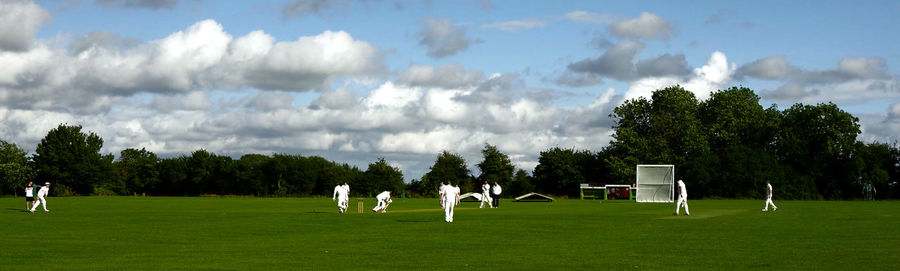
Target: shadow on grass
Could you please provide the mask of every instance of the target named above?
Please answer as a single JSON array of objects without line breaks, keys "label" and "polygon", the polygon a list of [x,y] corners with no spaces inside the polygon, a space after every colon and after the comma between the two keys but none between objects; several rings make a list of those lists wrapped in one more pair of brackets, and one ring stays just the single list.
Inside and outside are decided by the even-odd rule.
[{"label": "shadow on grass", "polygon": [[11,211],[25,212],[25,213],[29,212],[28,210],[13,208],[6,208],[6,210]]}]

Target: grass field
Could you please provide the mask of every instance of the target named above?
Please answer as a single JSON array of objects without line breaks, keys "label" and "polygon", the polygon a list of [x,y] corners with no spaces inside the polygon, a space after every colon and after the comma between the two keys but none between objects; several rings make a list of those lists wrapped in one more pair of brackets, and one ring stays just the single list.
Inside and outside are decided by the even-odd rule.
[{"label": "grass field", "polygon": [[[727,269],[900,270],[900,202],[776,201],[778,212],[761,212],[764,200],[690,200],[691,216],[672,217],[674,204],[564,200],[554,203],[515,203],[504,199],[500,209],[477,209],[477,203],[463,203],[457,209],[454,223],[445,223],[436,199],[395,199],[387,214],[356,214],[356,199],[351,200],[350,214],[338,214],[329,198],[300,198],[78,197],[64,198],[50,197],[50,212],[24,213],[24,198],[0,198],[0,269],[187,269],[396,270],[529,270],[688,269],[692,270]],[[366,199],[366,209],[374,207],[374,199]]]}]

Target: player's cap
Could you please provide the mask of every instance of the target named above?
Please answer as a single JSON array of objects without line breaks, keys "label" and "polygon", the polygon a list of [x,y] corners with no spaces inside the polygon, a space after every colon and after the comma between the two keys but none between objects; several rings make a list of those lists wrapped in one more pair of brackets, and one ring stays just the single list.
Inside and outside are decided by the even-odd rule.
[{"label": "player's cap", "polygon": [[45,185],[49,185],[52,183],[48,182],[45,182]]}]

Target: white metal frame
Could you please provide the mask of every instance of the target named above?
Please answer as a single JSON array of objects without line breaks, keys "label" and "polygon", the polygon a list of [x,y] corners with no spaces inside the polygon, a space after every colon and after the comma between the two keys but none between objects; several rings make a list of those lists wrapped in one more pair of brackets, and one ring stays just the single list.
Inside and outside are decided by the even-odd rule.
[{"label": "white metal frame", "polygon": [[[674,202],[675,189],[674,184],[674,173],[675,169],[674,165],[636,165],[635,178],[635,187],[636,191],[635,198],[636,202],[667,202],[669,203]],[[641,167],[660,167],[671,168],[669,176],[665,176],[669,183],[663,184],[643,184],[644,188],[640,182],[640,171]],[[670,192],[667,199],[660,201],[646,200],[647,196],[642,197],[642,190],[644,193],[658,193],[660,187],[665,187],[667,186]],[[650,196],[650,198],[657,198],[655,195],[654,196]]]}]

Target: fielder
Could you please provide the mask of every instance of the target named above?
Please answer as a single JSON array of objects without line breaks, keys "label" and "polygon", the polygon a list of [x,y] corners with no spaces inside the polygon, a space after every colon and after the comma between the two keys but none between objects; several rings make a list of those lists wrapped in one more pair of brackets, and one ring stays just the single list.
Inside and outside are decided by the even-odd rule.
[{"label": "fielder", "polygon": [[677,182],[678,184],[679,192],[680,190],[678,200],[676,204],[676,212],[673,214],[677,216],[679,214],[680,208],[683,204],[685,211],[686,215],[690,216],[690,214],[687,202],[687,196],[686,189],[685,185],[682,180],[679,179]]},{"label": "fielder", "polygon": [[460,193],[460,189],[457,183],[457,186],[450,186],[449,184],[444,193],[445,203],[445,222],[453,222],[454,209],[455,205],[459,204]]},{"label": "fielder", "polygon": [[348,188],[343,185],[338,185],[334,187],[333,201],[337,199],[337,204],[340,213],[344,213],[346,211],[347,207],[347,203],[349,195],[349,191]]},{"label": "fielder", "polygon": [[376,196],[376,198],[378,202],[376,206],[372,211],[378,213],[376,212],[381,211],[382,213],[386,213],[387,206],[393,201],[390,199],[391,195],[391,191],[389,190],[381,193]]},{"label": "fielder", "polygon": [[484,181],[484,184],[482,185],[481,204],[479,208],[483,208],[486,202],[489,206],[489,207],[493,208],[493,204],[492,206],[491,201],[490,193],[491,187],[488,182],[489,181]]},{"label": "fielder", "polygon": [[343,187],[346,193],[346,198],[345,196],[343,203],[345,213],[349,206],[349,202],[350,188],[349,184],[346,182],[344,182]]},{"label": "fielder", "polygon": [[777,207],[774,204],[772,200],[773,192],[773,188],[769,181],[766,181],[767,187],[767,199],[765,205],[765,207],[761,210],[764,211],[768,211],[768,207],[770,204],[773,208],[773,211],[777,211]]},{"label": "fielder", "polygon": [[25,188],[26,206],[26,210],[30,210],[32,205],[34,204],[34,195],[33,190],[34,186],[32,181],[29,181]]},{"label": "fielder", "polygon": [[40,188],[40,189],[37,194],[37,200],[30,210],[33,214],[37,207],[43,203],[43,208],[45,212],[50,212],[47,208],[47,203],[45,197],[48,195],[49,191],[50,183],[46,182],[44,186]]}]

